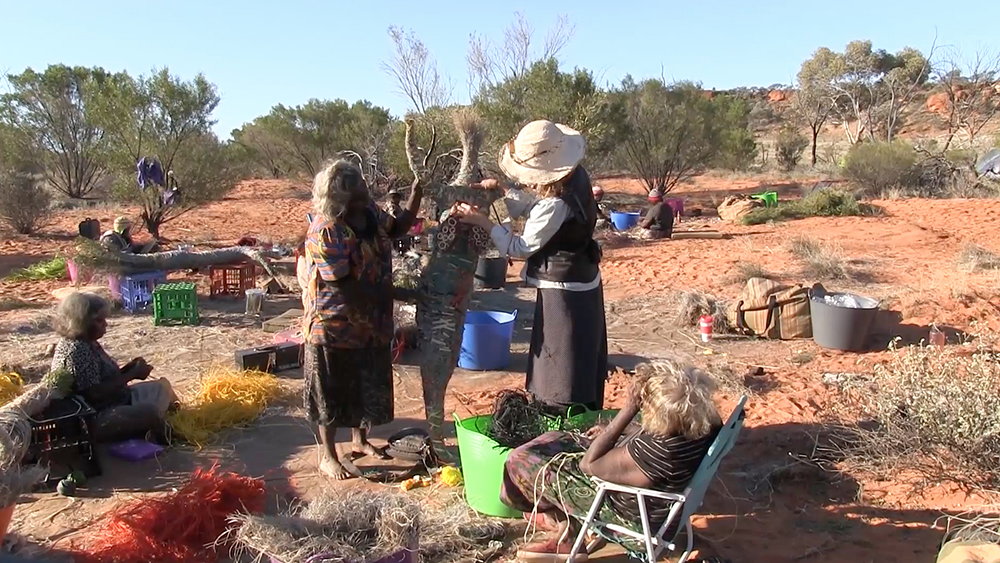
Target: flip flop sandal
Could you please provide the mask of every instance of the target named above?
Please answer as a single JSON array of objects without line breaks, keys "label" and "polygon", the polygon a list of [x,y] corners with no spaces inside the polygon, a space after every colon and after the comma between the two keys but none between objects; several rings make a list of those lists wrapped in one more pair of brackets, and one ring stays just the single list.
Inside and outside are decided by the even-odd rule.
[{"label": "flip flop sandal", "polygon": [[436,457],[428,432],[418,428],[406,428],[389,437],[386,453],[393,458],[405,461],[426,463],[436,461]]}]

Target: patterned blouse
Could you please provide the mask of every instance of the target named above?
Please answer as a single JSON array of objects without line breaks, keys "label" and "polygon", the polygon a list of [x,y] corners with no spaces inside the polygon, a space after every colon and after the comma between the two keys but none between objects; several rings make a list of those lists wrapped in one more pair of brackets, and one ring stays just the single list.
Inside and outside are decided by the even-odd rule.
[{"label": "patterned blouse", "polygon": [[[117,364],[97,342],[89,342],[80,340],[62,339],[57,343],[51,366],[52,371],[65,370],[73,376],[73,393],[81,393],[89,388],[99,384],[108,379],[119,376],[121,372]],[[128,403],[130,395],[127,385],[123,385],[121,392],[116,394],[112,399],[101,404],[91,405],[97,409]]]},{"label": "patterned blouse", "polygon": [[[313,219],[308,231],[305,249],[308,282],[303,299],[305,310],[303,332],[308,343],[348,349],[364,348],[373,345],[388,345],[393,338],[391,237],[397,236],[395,219],[372,203],[367,210],[369,227],[366,232],[355,232],[342,220],[329,221],[320,216]],[[359,294],[357,301],[348,301],[337,281],[352,279],[362,282],[358,288]]]}]

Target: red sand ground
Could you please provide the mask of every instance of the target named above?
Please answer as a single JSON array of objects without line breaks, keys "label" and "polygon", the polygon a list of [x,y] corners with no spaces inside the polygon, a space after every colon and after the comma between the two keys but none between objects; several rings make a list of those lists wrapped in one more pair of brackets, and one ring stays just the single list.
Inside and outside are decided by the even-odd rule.
[{"label": "red sand ground", "polygon": [[[768,386],[750,399],[744,435],[724,465],[722,485],[714,487],[697,522],[702,547],[738,562],[777,561],[932,561],[943,532],[932,527],[939,515],[982,506],[987,500],[948,484],[913,489],[914,476],[901,475],[888,482],[866,476],[825,473],[805,464],[796,463],[789,452],[809,452],[818,424],[837,395],[820,381],[820,373],[867,371],[888,353],[850,354],[818,350],[811,342],[720,344],[712,344],[715,355],[702,358],[728,365],[738,373],[749,365],[766,365]],[[954,264],[964,244],[975,243],[1000,253],[1000,200],[908,200],[876,202],[887,210],[884,216],[872,218],[819,218],[750,227],[720,224],[715,218],[684,219],[676,228],[707,225],[733,235],[730,239],[659,241],[606,250],[602,271],[608,306],[622,299],[663,297],[680,290],[700,290],[725,298],[735,298],[741,287],[732,277],[737,262],[753,261],[786,280],[811,283],[800,275],[802,264],[787,251],[788,239],[803,234],[829,244],[867,276],[866,283],[828,282],[827,287],[855,290],[884,300],[900,319],[900,327],[887,327],[912,342],[924,338],[931,323],[964,331],[981,322],[997,329],[999,304],[996,275],[963,273]],[[231,243],[243,235],[288,242],[304,229],[309,204],[304,186],[294,187],[283,181],[247,181],[225,199],[191,212],[162,228],[164,236],[187,243]],[[77,222],[86,216],[97,217],[105,227],[124,210],[105,208],[61,212],[52,225],[35,238],[0,233],[0,274],[70,249]],[[677,189],[673,195],[685,198],[685,208],[702,207],[709,211],[729,193],[749,193],[771,185],[764,181],[731,181],[707,175]],[[67,282],[0,283],[1,298],[48,305],[53,289]],[[517,381],[516,376],[499,380],[482,378],[457,387],[462,400],[481,408],[488,404],[491,392]],[[609,194],[624,196],[644,193],[634,180],[614,179],[599,182]],[[609,388],[609,400],[620,401],[625,377],[619,373]],[[677,352],[701,353],[686,337],[673,340]],[[612,352],[630,352],[629,339],[616,338]],[[726,414],[735,402],[735,395],[722,394],[719,400]],[[795,187],[777,186],[783,197],[798,195]],[[0,321],[8,321],[21,311],[0,312]],[[655,317],[650,334],[660,328]]]}]

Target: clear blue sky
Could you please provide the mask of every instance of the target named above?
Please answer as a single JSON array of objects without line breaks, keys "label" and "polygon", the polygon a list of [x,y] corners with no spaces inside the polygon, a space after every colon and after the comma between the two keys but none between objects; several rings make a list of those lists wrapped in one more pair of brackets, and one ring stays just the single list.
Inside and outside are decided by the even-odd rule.
[{"label": "clear blue sky", "polygon": [[791,82],[802,61],[821,45],[840,50],[851,39],[872,39],[876,47],[894,51],[906,45],[927,51],[937,33],[939,42],[972,51],[980,47],[1000,48],[1000,7],[995,0],[971,0],[955,3],[925,0],[836,0],[829,2],[762,0],[615,1],[457,2],[448,0],[347,2],[331,0],[167,0],[152,3],[103,0],[0,0],[0,71],[19,72],[26,66],[42,68],[53,62],[143,73],[162,65],[187,78],[201,71],[218,86],[223,99],[216,113],[221,136],[279,103],[294,105],[312,98],[368,99],[401,115],[408,107],[379,65],[391,55],[387,27],[393,24],[413,29],[456,82],[459,101],[467,100],[465,53],[471,31],[502,40],[502,31],[520,9],[534,25],[539,42],[560,13],[568,15],[577,32],[561,56],[564,67],[582,66],[592,69],[606,82],[617,82],[628,72],[637,77],[660,76],[661,64],[668,79],[697,79],[709,89]]}]

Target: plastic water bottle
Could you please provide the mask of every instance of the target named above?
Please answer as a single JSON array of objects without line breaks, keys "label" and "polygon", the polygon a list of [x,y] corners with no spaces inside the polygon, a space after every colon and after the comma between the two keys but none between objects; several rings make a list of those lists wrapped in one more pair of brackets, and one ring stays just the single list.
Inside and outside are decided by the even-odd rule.
[{"label": "plastic water bottle", "polygon": [[713,328],[714,320],[712,316],[705,315],[707,316],[701,316],[699,320],[700,326],[700,332],[702,341],[706,343],[712,341]]}]

